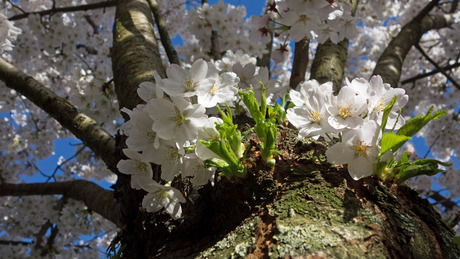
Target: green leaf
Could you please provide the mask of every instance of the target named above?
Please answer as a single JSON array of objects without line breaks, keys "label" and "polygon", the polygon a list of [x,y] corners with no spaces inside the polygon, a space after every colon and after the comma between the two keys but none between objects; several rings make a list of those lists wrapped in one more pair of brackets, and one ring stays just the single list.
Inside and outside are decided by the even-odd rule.
[{"label": "green leaf", "polygon": [[400,162],[401,164],[405,164],[409,163],[409,158],[407,152],[408,151],[404,151],[404,152],[401,158]]},{"label": "green leaf", "polygon": [[[433,114],[432,115],[433,106],[432,106],[425,116],[421,115],[413,118],[408,121],[400,128],[396,134],[399,135],[404,136],[411,137],[414,135],[421,129],[429,122],[432,120],[437,120],[442,116],[446,114],[448,114],[444,111],[439,111]],[[396,150],[400,148],[405,142],[396,145],[393,150]]]},{"label": "green leaf", "polygon": [[385,108],[383,113],[381,127],[381,131],[384,132],[388,119],[389,113],[390,115],[391,110],[396,102],[397,100],[397,96],[395,95],[389,105]]},{"label": "green leaf", "polygon": [[410,137],[397,135],[393,133],[385,133],[382,138],[381,143],[381,148],[380,153],[381,155],[391,149],[394,153],[397,149],[393,148],[397,146],[401,143],[403,143],[412,138]]},{"label": "green leaf", "polygon": [[262,85],[261,102],[260,111],[262,115],[262,119],[263,117],[265,120],[266,116],[267,109],[266,96],[265,91],[266,89],[264,85],[261,81],[258,82]]},{"label": "green leaf", "polygon": [[234,125],[233,122],[231,110],[226,102],[225,104],[227,108],[227,114],[224,113],[218,105],[216,107],[219,112],[221,115],[223,122],[229,125]]},{"label": "green leaf", "polygon": [[443,162],[433,159],[421,159],[406,165],[404,165],[399,168],[399,172],[394,176],[397,184],[402,184],[407,180],[414,177],[421,175],[426,175],[431,176],[444,171],[445,170],[438,169],[438,165],[447,166],[451,166],[451,164]]},{"label": "green leaf", "polygon": [[212,167],[223,168],[231,166],[225,161],[221,159],[217,158],[213,158],[211,159],[207,159],[203,161],[204,167],[207,168]]},{"label": "green leaf", "polygon": [[239,94],[241,99],[248,109],[255,122],[258,123],[264,120],[266,118],[260,110],[259,105],[255,97],[254,96],[254,92],[250,89],[246,92],[239,90]]},{"label": "green leaf", "polygon": [[443,162],[438,160],[432,159],[421,159],[416,161],[415,161],[410,164],[414,164],[417,165],[434,164],[448,167],[453,165],[451,163]]}]

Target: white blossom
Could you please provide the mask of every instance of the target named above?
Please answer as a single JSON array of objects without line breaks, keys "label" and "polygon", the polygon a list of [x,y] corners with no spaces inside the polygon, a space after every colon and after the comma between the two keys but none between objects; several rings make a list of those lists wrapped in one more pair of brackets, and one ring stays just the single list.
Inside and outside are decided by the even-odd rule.
[{"label": "white blossom", "polygon": [[326,150],[327,161],[334,164],[348,164],[348,170],[353,179],[357,180],[366,176],[370,176],[373,172],[373,166],[376,161],[377,163],[377,156],[379,152],[379,149],[376,144],[376,134],[378,129],[377,124],[373,121],[368,121],[356,129],[350,129],[343,134],[342,142],[337,143]]},{"label": "white blossom", "polygon": [[182,213],[182,209],[180,203],[185,203],[186,201],[182,194],[176,188],[169,186],[165,186],[160,184],[153,180],[149,180],[142,183],[142,188],[148,192],[144,197],[142,201],[142,207],[145,208],[147,212],[156,212],[164,208],[167,213],[174,219],[180,218]]}]

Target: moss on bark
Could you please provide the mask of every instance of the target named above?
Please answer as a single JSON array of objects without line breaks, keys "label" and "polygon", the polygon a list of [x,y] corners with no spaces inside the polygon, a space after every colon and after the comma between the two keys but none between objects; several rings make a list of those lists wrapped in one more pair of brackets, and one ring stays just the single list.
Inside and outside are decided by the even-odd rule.
[{"label": "moss on bark", "polygon": [[[350,177],[345,168],[328,165],[324,154],[326,147],[323,143],[310,140],[297,140],[297,131],[287,128],[279,127],[277,146],[281,153],[274,168],[268,169],[261,159],[256,136],[248,134],[245,144],[249,150],[246,164],[248,171],[248,179],[227,179],[219,177],[214,187],[208,185],[195,189],[183,181],[177,180],[172,184],[187,194],[187,202],[183,206],[183,218],[174,222],[163,212],[142,214],[143,230],[136,236],[148,239],[150,257],[165,258],[259,258],[300,257],[323,258],[457,258],[460,253],[453,241],[453,233],[428,203],[407,187],[383,183],[371,177],[355,181]],[[240,120],[243,130],[251,126]]]}]

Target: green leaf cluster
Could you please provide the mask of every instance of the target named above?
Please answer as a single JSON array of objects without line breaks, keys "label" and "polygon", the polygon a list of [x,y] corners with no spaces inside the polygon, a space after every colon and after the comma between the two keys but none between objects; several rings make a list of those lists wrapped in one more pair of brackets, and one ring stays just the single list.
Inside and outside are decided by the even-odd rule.
[{"label": "green leaf cluster", "polygon": [[204,161],[204,167],[216,167],[220,169],[224,176],[230,179],[233,176],[244,178],[247,176],[247,171],[244,165],[244,161],[243,157],[245,149],[244,145],[242,143],[242,137],[241,133],[233,122],[231,111],[227,105],[227,115],[217,106],[218,109],[222,117],[223,123],[219,124],[216,124],[216,128],[219,133],[219,138],[206,141],[200,139],[199,142],[219,156],[219,158],[208,159]]},{"label": "green leaf cluster", "polygon": [[[250,89],[246,91],[238,91],[241,99],[248,109],[255,122],[254,130],[258,137],[260,141],[262,159],[264,160],[269,167],[274,167],[276,162],[274,157],[280,152],[275,149],[275,144],[277,132],[276,118],[283,112],[282,107],[274,108],[270,110],[267,108],[265,92],[265,87],[262,92],[261,103],[260,107],[255,97],[254,92]],[[267,112],[269,116],[267,117]],[[285,119],[285,113],[284,116]]]},{"label": "green leaf cluster", "polygon": [[405,151],[400,161],[394,166],[399,169],[393,174],[390,175],[390,179],[388,179],[400,184],[404,183],[407,179],[421,175],[426,175],[431,176],[444,171],[438,168],[438,166],[451,166],[451,164],[442,162],[434,159],[421,159],[411,163],[410,164],[407,153]]},{"label": "green leaf cluster", "polygon": [[381,161],[383,156],[389,152],[395,153],[400,148],[430,121],[437,120],[447,112],[443,111],[439,111],[433,114],[433,108],[432,106],[426,115],[421,115],[413,118],[408,121],[394,134],[394,129],[387,133],[384,132],[388,119],[389,114],[397,99],[395,95],[392,101],[384,110],[382,121],[381,130],[383,134],[380,144],[381,144],[381,148],[377,165],[377,176],[383,180],[389,180],[401,184],[410,178],[422,175],[427,175],[431,176],[444,171],[437,168],[440,166],[450,166],[451,164],[446,163],[433,159],[421,159],[411,163],[409,162],[409,158],[407,152],[404,153],[400,161],[395,161],[394,158],[387,162]]}]

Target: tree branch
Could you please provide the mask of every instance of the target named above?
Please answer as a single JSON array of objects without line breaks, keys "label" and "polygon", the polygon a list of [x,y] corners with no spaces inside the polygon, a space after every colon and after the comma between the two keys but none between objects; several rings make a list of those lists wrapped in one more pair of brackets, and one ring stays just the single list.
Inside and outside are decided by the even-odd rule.
[{"label": "tree branch", "polygon": [[426,61],[427,60],[441,73],[449,80],[450,80],[453,85],[458,89],[460,90],[460,85],[456,82],[454,78],[453,78],[442,69],[435,61],[430,58],[420,46],[418,43],[413,46],[425,57]]},{"label": "tree branch", "polygon": [[113,192],[102,188],[98,185],[92,182],[84,180],[73,180],[73,181],[42,183],[10,184],[4,184],[0,185],[0,196],[17,196],[40,195],[63,195],[82,202],[91,210],[96,212],[120,227],[121,225],[121,210],[120,206],[116,201],[114,197]]},{"label": "tree branch", "polygon": [[290,80],[290,84],[289,84],[292,89],[295,89],[299,83],[305,80],[305,76],[309,59],[309,45],[310,39],[306,36],[300,41],[295,43],[294,57],[291,77]]},{"label": "tree branch", "polygon": [[33,244],[32,242],[21,241],[5,240],[0,240],[0,245],[5,245],[10,246],[10,245],[14,246],[23,245],[25,246]]},{"label": "tree branch", "polygon": [[180,65],[180,62],[176,51],[170,39],[169,34],[165,26],[163,19],[161,15],[159,6],[156,0],[148,0],[149,5],[152,12],[154,16],[158,31],[160,35],[160,39],[163,46],[168,57],[170,63],[172,63]]},{"label": "tree branch", "polygon": [[430,198],[434,200],[438,203],[442,205],[447,209],[450,210],[458,206],[456,203],[440,194],[439,192],[434,192],[427,196]]},{"label": "tree branch", "polygon": [[[440,72],[441,72],[440,70],[436,69],[426,73],[420,74],[410,78],[406,79],[402,81],[401,82],[402,85],[409,83],[414,82],[418,80],[426,77],[431,76]],[[442,68],[441,69],[441,70],[446,71],[460,66],[460,63],[454,63],[456,64],[449,65]]]},{"label": "tree branch", "polygon": [[[33,249],[42,251],[40,253],[40,254],[45,253],[45,254],[49,251],[50,251],[48,246],[47,244],[50,243],[49,238],[48,240],[46,246],[45,244],[46,249],[42,244],[43,239],[48,231],[48,229],[53,228],[53,224],[51,221],[47,220],[47,221],[34,236],[35,238],[34,245]],[[59,212],[59,215],[67,202],[69,198],[68,196],[63,196],[57,203],[53,208],[55,210]]]},{"label": "tree branch", "polygon": [[[310,78],[315,79],[321,84],[332,80],[333,86],[334,94],[337,94],[341,88],[347,59],[349,40],[345,38],[345,39],[338,43],[339,44],[334,44],[332,41],[328,40],[322,44],[319,44],[316,51],[315,57],[312,64]],[[353,17],[355,14],[358,3],[358,0],[350,1],[351,10]]]},{"label": "tree branch", "polygon": [[314,59],[312,65],[310,78],[315,79],[321,84],[332,80],[334,93],[337,94],[341,87],[344,74],[344,70],[346,65],[347,57],[348,39],[343,39],[340,43],[336,44],[329,40],[322,44],[318,45]]},{"label": "tree branch", "polygon": [[116,0],[109,0],[107,1],[84,5],[55,8],[50,9],[37,12],[28,12],[21,14],[15,15],[9,18],[10,21],[22,19],[27,18],[29,15],[38,14],[41,16],[60,12],[62,13],[80,11],[85,11],[89,10],[115,6],[116,2]]},{"label": "tree branch", "polygon": [[452,19],[450,15],[430,15],[427,13],[440,1],[431,1],[425,8],[420,11],[418,15],[403,27],[397,36],[393,38],[378,60],[372,75],[380,75],[385,83],[389,83],[393,87],[397,87],[400,77],[403,63],[407,54],[413,45],[417,44],[424,33],[430,30],[448,27],[452,23]]},{"label": "tree branch", "polygon": [[118,161],[115,157],[115,139],[94,121],[94,120],[78,110],[78,109],[65,99],[60,97],[30,76],[20,71],[15,67],[4,60],[0,58],[0,80],[4,81],[7,86],[28,98],[28,99],[55,119],[64,127],[74,134],[78,138],[106,163],[108,167],[112,172],[117,173],[116,165]]},{"label": "tree branch", "polygon": [[146,81],[155,82],[153,72],[156,70],[161,77],[165,77],[166,73],[159,53],[157,41],[154,34],[152,13],[147,0],[125,0],[117,2],[113,35],[112,62],[112,68],[114,76],[115,89],[120,106],[132,109],[142,101],[138,96],[137,91],[139,84]]}]

